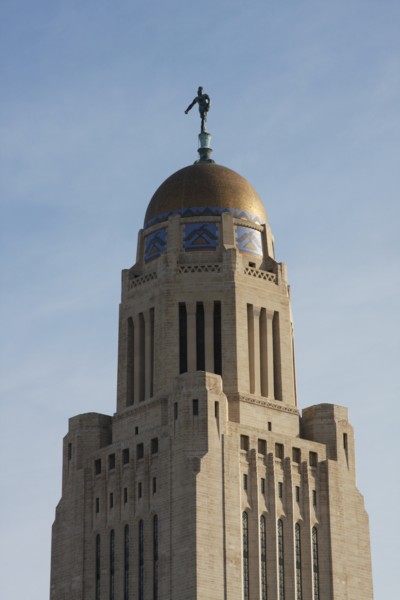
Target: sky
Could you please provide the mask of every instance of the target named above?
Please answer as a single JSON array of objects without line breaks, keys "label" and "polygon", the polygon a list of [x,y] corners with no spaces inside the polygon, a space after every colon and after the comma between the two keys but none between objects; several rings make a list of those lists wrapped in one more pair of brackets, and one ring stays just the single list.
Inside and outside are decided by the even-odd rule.
[{"label": "sky", "polygon": [[42,600],[49,595],[51,525],[61,490],[61,449],[70,416],[91,411],[111,414],[115,411],[118,305],[120,298],[120,271],[135,262],[137,232],[152,194],[171,173],[196,161],[199,121],[196,110],[183,114],[201,84],[212,99],[208,122],[216,162],[234,169],[251,182],[263,200],[275,238],[277,259],[287,263],[295,323],[296,360],[299,408],[325,402],[347,406],[356,435],[357,479],[370,519],[375,599],[390,598],[398,587],[399,507],[399,291],[400,3],[396,0],[205,0],[201,2],[125,0],[0,0],[0,302],[1,351],[0,358],[0,440],[1,596],[10,600],[28,600]]}]

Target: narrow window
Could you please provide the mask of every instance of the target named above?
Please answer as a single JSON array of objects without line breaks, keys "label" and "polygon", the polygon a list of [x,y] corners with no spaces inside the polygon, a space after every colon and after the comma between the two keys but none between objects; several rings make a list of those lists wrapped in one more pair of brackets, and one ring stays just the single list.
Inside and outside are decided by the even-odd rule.
[{"label": "narrow window", "polygon": [[261,600],[267,600],[267,573],[266,550],[266,520],[264,516],[260,516],[260,548],[261,570]]},{"label": "narrow window", "polygon": [[158,438],[153,438],[151,441],[151,453],[153,454],[157,454],[158,452]]},{"label": "narrow window", "polygon": [[280,336],[279,312],[274,312],[272,323],[273,335],[273,361],[274,383],[274,396],[276,400],[282,400],[282,389],[281,366]]},{"label": "narrow window", "polygon": [[179,303],[179,372],[183,373],[187,372],[187,318],[186,303]]},{"label": "narrow window", "polygon": [[196,368],[201,371],[205,371],[205,327],[204,310],[204,306],[202,302],[197,302],[196,305]]},{"label": "narrow window", "polygon": [[114,453],[108,456],[108,462],[109,470],[111,470],[115,469],[115,463],[116,465],[115,459],[115,455]]},{"label": "narrow window", "polygon": [[110,600],[115,600],[114,590],[115,592],[115,534],[114,530],[111,530],[110,535],[110,592],[109,596]]},{"label": "narrow window", "polygon": [[269,422],[268,420],[268,431],[272,431],[272,422]]},{"label": "narrow window", "polygon": [[214,410],[215,418],[218,419],[219,417],[219,402],[217,401],[215,401],[214,406]]},{"label": "narrow window", "polygon": [[139,427],[137,426],[135,426],[135,435],[138,435],[139,431]]},{"label": "narrow window", "polygon": [[145,400],[145,374],[146,370],[145,359],[145,321],[143,313],[140,313],[139,316],[139,371],[139,400],[140,402]]},{"label": "narrow window", "polygon": [[295,525],[295,551],[296,555],[295,559],[296,563],[296,585],[297,595],[296,600],[302,600],[302,584],[301,561],[301,545],[300,526],[297,522]]},{"label": "narrow window", "polygon": [[272,319],[272,348],[274,360],[274,394],[275,400],[282,400],[282,380],[281,357],[281,342],[280,337],[279,314],[278,312],[274,312],[274,315]]},{"label": "narrow window", "polygon": [[249,600],[249,551],[248,528],[248,514],[245,512],[243,512],[242,517],[242,535],[243,557],[243,600]]},{"label": "narrow window", "polygon": [[199,400],[197,399],[193,399],[192,402],[192,410],[193,416],[198,416],[199,414]]},{"label": "narrow window", "polygon": [[130,459],[130,453],[129,448],[125,448],[122,453],[123,463],[124,465],[129,463]]},{"label": "narrow window", "polygon": [[178,405],[175,401],[174,406],[174,420],[177,420],[178,416]]},{"label": "narrow window", "polygon": [[248,489],[248,476],[247,474],[243,474],[243,489],[246,490]]},{"label": "narrow window", "polygon": [[266,440],[260,439],[258,439],[258,453],[264,455],[265,457],[266,453]]},{"label": "narrow window", "polygon": [[309,463],[311,467],[317,467],[318,460],[318,456],[316,452],[312,452],[312,450],[309,454]]},{"label": "narrow window", "polygon": [[277,443],[275,445],[275,454],[276,458],[281,459],[285,458],[284,457],[284,448],[283,444]]},{"label": "narrow window", "polygon": [[284,572],[284,551],[283,528],[283,522],[280,518],[278,521],[278,561],[279,583],[279,600],[285,600],[285,595]]},{"label": "narrow window", "polygon": [[139,535],[138,544],[138,565],[139,569],[138,570],[138,600],[144,600],[144,531],[143,520],[139,520],[138,537]]},{"label": "narrow window", "polygon": [[134,326],[132,318],[129,318],[127,324],[127,363],[126,382],[127,388],[126,405],[128,406],[134,404]]},{"label": "narrow window", "polygon": [[293,462],[298,463],[302,462],[301,461],[301,451],[299,448],[295,448],[295,446],[292,450],[292,458]]},{"label": "narrow window", "polygon": [[261,494],[264,495],[265,493],[265,485],[266,481],[265,478],[261,478],[260,488],[261,490]]},{"label": "narrow window", "polygon": [[283,496],[283,484],[282,482],[278,482],[278,494],[279,498],[283,499],[282,498]]},{"label": "narrow window", "polygon": [[318,549],[318,535],[317,528],[313,526],[312,533],[312,539],[313,561],[313,580],[314,596],[314,600],[320,600],[319,585],[319,572]]},{"label": "narrow window", "polygon": [[68,443],[68,460],[70,461],[72,457],[72,443]]},{"label": "narrow window", "polygon": [[95,473],[97,475],[101,473],[101,459],[97,459],[94,461],[94,465]]},{"label": "narrow window", "polygon": [[153,600],[158,600],[158,518],[156,514],[153,518]]},{"label": "narrow window", "polygon": [[114,494],[112,493],[110,493],[109,498],[109,504],[110,508],[113,508],[114,504]]},{"label": "narrow window", "polygon": [[346,458],[347,464],[348,462],[348,437],[347,433],[344,433],[343,436],[343,446]]},{"label": "narrow window", "polygon": [[221,302],[215,300],[214,305],[213,325],[214,349],[214,372],[217,374],[222,375],[222,332],[221,325],[222,321],[221,316]]},{"label": "narrow window", "polygon": [[153,495],[156,493],[157,489],[157,481],[156,477],[153,477],[152,482],[152,491]]},{"label": "narrow window", "polygon": [[149,394],[151,398],[153,396],[154,380],[154,308],[151,308],[150,311],[150,363],[149,367],[150,375],[150,387]]},{"label": "narrow window", "polygon": [[144,458],[144,445],[143,443],[139,443],[136,447],[136,456],[137,460],[140,460]]},{"label": "narrow window", "polygon": [[129,526],[125,524],[124,533],[124,600],[129,600]]},{"label": "narrow window", "polygon": [[98,533],[96,536],[96,543],[95,566],[95,599],[100,600],[100,584],[101,568],[101,564],[100,560],[101,556],[100,537]]},{"label": "narrow window", "polygon": [[250,384],[249,388],[252,395],[255,391],[255,367],[254,344],[254,327],[253,308],[253,304],[247,304],[247,314],[248,336],[248,345],[249,367],[249,382]]},{"label": "narrow window", "polygon": [[299,502],[300,502],[300,486],[296,486],[295,489],[295,493],[296,501]]},{"label": "narrow window", "polygon": [[243,435],[241,435],[240,438],[240,449],[243,450],[248,451],[249,449],[249,436]]},{"label": "narrow window", "polygon": [[142,484],[140,481],[138,484],[138,497],[139,499],[142,498]]},{"label": "narrow window", "polygon": [[98,513],[99,513],[100,509],[100,501],[99,497],[96,497],[95,502],[95,512]]},{"label": "narrow window", "polygon": [[317,504],[317,495],[316,490],[313,490],[312,493],[312,501],[314,508]]},{"label": "narrow window", "polygon": [[123,496],[124,500],[124,504],[126,504],[128,501],[128,488],[126,487],[124,487]]},{"label": "narrow window", "polygon": [[262,308],[260,312],[259,323],[259,339],[260,349],[259,347],[260,361],[261,395],[264,397],[268,397],[268,352],[267,329],[267,318],[266,309]]}]

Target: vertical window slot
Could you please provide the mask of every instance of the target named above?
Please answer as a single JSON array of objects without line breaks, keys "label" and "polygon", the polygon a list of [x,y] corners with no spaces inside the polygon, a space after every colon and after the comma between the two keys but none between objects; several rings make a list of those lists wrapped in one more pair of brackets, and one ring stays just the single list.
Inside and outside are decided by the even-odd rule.
[{"label": "vertical window slot", "polygon": [[139,520],[138,537],[138,596],[138,600],[144,600],[144,527],[143,520]]},{"label": "vertical window slot", "polygon": [[301,569],[302,571],[301,560],[301,543],[300,526],[297,522],[295,525],[295,551],[296,555],[295,559],[296,569],[296,589],[297,593],[296,600],[302,600],[302,574]]},{"label": "vertical window slot", "polygon": [[193,416],[198,416],[199,414],[199,400],[197,399],[193,399],[192,402],[192,410]]},{"label": "vertical window slot", "polygon": [[145,360],[145,322],[143,313],[140,313],[139,316],[139,402],[143,401],[145,398],[145,367],[146,369]]},{"label": "vertical window slot", "polygon": [[242,514],[242,540],[243,562],[243,600],[249,600],[249,550],[248,527],[248,515],[245,511]]},{"label": "vertical window slot", "polygon": [[249,383],[250,393],[254,394],[255,390],[255,366],[254,362],[255,358],[254,353],[254,326],[253,309],[253,305],[247,303],[247,314],[248,336],[248,345],[249,367]]},{"label": "vertical window slot", "polygon": [[214,356],[214,372],[217,374],[222,375],[222,325],[221,308],[221,302],[215,300],[214,304],[213,325]]},{"label": "vertical window slot", "polygon": [[158,518],[156,514],[153,518],[153,600],[158,600]]},{"label": "vertical window slot", "polygon": [[280,330],[279,313],[275,311],[273,318],[272,324],[273,332],[273,362],[274,370],[273,368],[274,376],[274,396],[276,400],[282,400],[282,387],[281,364],[280,339]]},{"label": "vertical window slot", "polygon": [[202,302],[197,302],[196,305],[196,369],[200,371],[205,371],[205,325],[204,306]]},{"label": "vertical window slot", "polygon": [[268,355],[267,350],[268,346],[267,337],[267,320],[266,309],[262,308],[260,312],[259,325],[259,332],[260,354],[260,373],[261,395],[268,398]]},{"label": "vertical window slot", "polygon": [[124,600],[129,600],[129,526],[125,524],[124,533]]},{"label": "vertical window slot", "polygon": [[95,599],[100,600],[100,588],[101,566],[101,541],[100,536],[98,533],[96,536],[96,544],[95,567]]},{"label": "vertical window slot", "polygon": [[179,303],[179,372],[183,373],[187,372],[188,357],[187,356],[187,312],[185,303]]},{"label": "vertical window slot", "polygon": [[283,522],[280,518],[278,521],[278,562],[279,584],[279,600],[285,600],[285,589],[284,574],[285,576],[284,569],[284,547],[283,526]]},{"label": "vertical window slot", "polygon": [[266,547],[266,520],[264,516],[260,516],[260,547],[261,569],[261,600],[267,600],[267,570]]},{"label": "vertical window slot", "polygon": [[318,546],[318,533],[316,527],[313,527],[312,532],[312,541],[313,563],[313,580],[314,596],[314,600],[320,600],[319,585],[319,569]]},{"label": "vertical window slot", "polygon": [[151,308],[150,311],[150,363],[149,367],[150,373],[150,387],[149,391],[150,397],[153,397],[154,389],[154,331],[155,331],[154,327],[155,313],[154,308]]},{"label": "vertical window slot", "polygon": [[110,579],[110,600],[114,600],[115,598],[115,541],[115,534],[114,530],[111,530],[110,535],[110,569],[109,573]]},{"label": "vertical window slot", "polygon": [[126,405],[128,406],[134,404],[134,326],[132,318],[129,318],[127,322],[127,359],[126,386]]}]

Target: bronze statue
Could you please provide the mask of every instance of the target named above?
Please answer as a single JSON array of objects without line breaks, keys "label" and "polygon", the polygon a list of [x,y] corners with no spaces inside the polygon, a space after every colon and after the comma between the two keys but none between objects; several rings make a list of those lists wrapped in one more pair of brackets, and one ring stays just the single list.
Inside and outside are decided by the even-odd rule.
[{"label": "bronze statue", "polygon": [[210,108],[211,103],[210,98],[207,94],[203,93],[203,87],[198,87],[197,95],[192,102],[185,111],[186,115],[197,102],[199,106],[199,111],[201,119],[201,132],[206,132],[205,125],[207,118],[207,114]]}]

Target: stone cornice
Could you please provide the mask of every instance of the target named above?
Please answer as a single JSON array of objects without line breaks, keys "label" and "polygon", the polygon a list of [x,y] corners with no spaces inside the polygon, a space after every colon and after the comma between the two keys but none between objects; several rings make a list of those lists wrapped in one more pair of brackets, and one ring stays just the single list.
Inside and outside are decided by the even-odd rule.
[{"label": "stone cornice", "polygon": [[239,400],[239,401],[274,409],[279,411],[288,413],[293,414],[299,416],[299,411],[297,408],[288,406],[280,403],[281,402],[275,402],[268,400],[264,400],[258,397],[248,396],[242,395],[244,394],[234,395],[234,398]]}]

